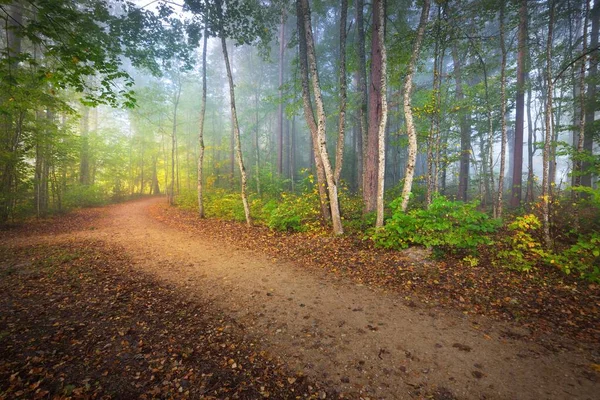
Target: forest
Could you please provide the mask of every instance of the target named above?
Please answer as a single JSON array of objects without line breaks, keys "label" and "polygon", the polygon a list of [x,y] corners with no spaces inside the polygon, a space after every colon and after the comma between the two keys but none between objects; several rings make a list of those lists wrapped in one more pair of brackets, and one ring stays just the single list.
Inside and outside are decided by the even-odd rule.
[{"label": "forest", "polygon": [[[519,339],[535,341],[560,358],[567,339],[597,346],[600,322],[600,126],[597,120],[600,4],[595,0],[295,0],[0,0],[0,238],[0,289],[11,294],[0,303],[0,310],[22,310],[15,299],[36,299],[35,284],[60,310],[78,307],[73,316],[110,315],[94,324],[81,343],[76,317],[52,336],[52,344],[71,334],[74,347],[105,330],[116,332],[99,354],[121,339],[121,347],[104,360],[120,360],[141,386],[102,381],[116,366],[103,363],[89,383],[80,371],[49,366],[53,363],[88,363],[88,359],[54,358],[5,349],[0,367],[0,398],[55,398],[93,398],[101,395],[152,398],[294,398],[292,391],[303,398],[481,398],[568,398],[554,372],[525,372],[508,391],[494,392],[480,382],[513,367],[489,358],[497,370],[483,372],[470,349],[481,344],[489,354],[500,351],[488,340],[510,341],[522,372],[528,368]],[[255,251],[269,263],[297,262],[319,277],[322,272],[401,296],[409,310],[435,307],[517,323],[528,332],[480,327],[484,340],[466,345],[459,330],[449,346],[476,367],[451,383],[432,372],[429,382],[408,379],[407,366],[380,366],[407,376],[401,383],[364,383],[364,363],[340,373],[341,389],[318,373],[334,369],[319,335],[302,330],[291,338],[314,335],[314,347],[300,358],[318,372],[295,375],[286,359],[265,357],[261,344],[246,342],[247,328],[255,338],[274,325],[258,307],[252,325],[236,312],[251,284],[274,302],[285,292],[288,300],[300,295],[306,275],[282,281],[279,270],[249,271],[250,258],[237,252]],[[44,311],[23,306],[27,313],[0,314],[0,343],[32,343],[38,340],[34,322]],[[595,346],[582,364],[570,359],[547,358],[548,364],[572,363],[582,398],[598,389],[600,363]],[[240,293],[227,300],[214,293],[194,304],[179,296],[207,277],[225,294],[231,281]],[[297,315],[278,327],[266,346],[269,352],[289,354],[292,341],[274,337],[306,322]],[[133,310],[146,310],[146,305],[173,317],[123,325],[118,321],[139,318]],[[360,334],[409,329],[404,325],[364,320]],[[406,346],[400,354],[424,376],[433,368]],[[215,364],[182,368],[192,353],[205,355]],[[26,379],[13,365],[37,363],[41,369]],[[202,253],[220,267],[202,274],[191,267],[203,264]],[[375,359],[385,360],[394,343],[372,349]],[[173,353],[154,364],[167,336]],[[157,328],[147,340],[136,337],[146,323]],[[121,293],[132,293],[127,307],[114,311]],[[34,336],[27,342],[13,330],[21,325]],[[540,332],[564,338],[546,346]],[[535,392],[527,382],[553,386],[546,392]],[[200,327],[190,322],[191,315],[206,315]],[[160,367],[170,357],[175,366],[169,374]],[[278,316],[285,307],[280,304],[266,309]],[[155,386],[155,375],[175,386]],[[142,279],[133,266],[143,257]],[[180,231],[206,242],[192,244]],[[455,360],[442,368],[467,368]],[[350,306],[352,316],[370,307]],[[370,296],[352,291],[357,303]],[[200,350],[193,342],[198,335],[205,339]],[[73,306],[60,294],[72,291]],[[173,339],[171,327],[177,325],[180,336]],[[446,343],[430,343],[442,353]],[[332,320],[331,331],[344,329]],[[179,249],[186,242],[195,251]],[[128,351],[140,353],[123,360]]]}]

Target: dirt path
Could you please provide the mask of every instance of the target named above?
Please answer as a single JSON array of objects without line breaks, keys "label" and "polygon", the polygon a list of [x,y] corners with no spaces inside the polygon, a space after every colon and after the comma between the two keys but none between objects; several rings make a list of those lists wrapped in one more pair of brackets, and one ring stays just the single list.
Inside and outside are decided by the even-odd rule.
[{"label": "dirt path", "polygon": [[123,246],[135,260],[135,268],[177,285],[185,293],[213,301],[214,305],[246,327],[248,334],[259,339],[265,349],[277,355],[293,369],[328,383],[340,393],[367,398],[408,399],[435,392],[438,399],[594,399],[600,391],[598,375],[589,367],[598,360],[598,348],[570,343],[559,346],[544,346],[519,339],[522,333],[517,327],[495,323],[483,318],[466,317],[457,313],[442,313],[405,306],[398,295],[382,293],[325,274],[309,273],[290,264],[272,261],[262,255],[215,241],[198,240],[191,233],[167,227],[149,216],[147,209],[159,199],[147,199],[110,207],[94,229],[59,235],[11,239],[15,241],[66,241],[82,239],[98,239]]}]

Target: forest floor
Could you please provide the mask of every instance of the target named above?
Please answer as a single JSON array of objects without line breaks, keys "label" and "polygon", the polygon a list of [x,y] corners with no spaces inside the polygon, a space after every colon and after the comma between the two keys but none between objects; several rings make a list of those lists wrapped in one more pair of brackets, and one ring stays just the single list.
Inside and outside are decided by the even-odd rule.
[{"label": "forest floor", "polygon": [[480,263],[473,266],[450,260],[433,262],[416,249],[405,253],[381,251],[354,237],[275,233],[263,228],[215,220],[201,221],[192,213],[165,206],[162,197],[91,209],[0,231],[0,398],[228,398],[499,399],[594,399],[600,391],[600,288],[549,272],[524,275]]}]

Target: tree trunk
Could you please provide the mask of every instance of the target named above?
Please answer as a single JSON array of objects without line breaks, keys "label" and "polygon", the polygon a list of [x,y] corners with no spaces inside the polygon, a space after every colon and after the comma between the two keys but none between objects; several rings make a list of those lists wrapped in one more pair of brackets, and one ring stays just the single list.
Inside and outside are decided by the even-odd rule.
[{"label": "tree trunk", "polygon": [[466,107],[464,107],[464,96],[462,84],[462,75],[460,61],[456,44],[452,44],[452,54],[454,66],[454,75],[456,86],[456,98],[461,107],[459,120],[460,132],[460,138],[461,150],[459,164],[459,183],[457,196],[458,200],[467,201],[470,168],[471,148],[471,129]]},{"label": "tree trunk", "polygon": [[363,186],[364,212],[367,213],[375,211],[377,200],[377,187],[379,166],[378,161],[379,138],[378,134],[382,114],[381,103],[381,81],[382,59],[379,30],[385,31],[385,26],[381,26],[378,16],[381,8],[385,9],[385,0],[373,0],[373,25],[371,45],[371,68],[370,70],[368,123],[367,146],[366,154],[364,156],[364,166],[363,171],[364,175]]},{"label": "tree trunk", "polygon": [[[588,85],[586,97],[585,126],[586,133],[584,139],[583,148],[586,153],[592,154],[594,146],[593,139],[595,115],[597,108],[597,81],[598,63],[600,59],[597,50],[590,55],[588,79]],[[599,26],[600,18],[600,1],[594,1],[594,6],[591,13],[591,26],[590,49],[598,47]],[[582,186],[592,187],[592,174],[589,170],[592,165],[588,162],[584,162],[582,166],[583,174],[581,181]]]},{"label": "tree trunk", "polygon": [[175,205],[175,183],[176,177],[175,173],[176,159],[177,135],[177,114],[182,88],[181,77],[178,73],[177,80],[177,90],[173,99],[173,118],[171,138],[171,179],[170,183],[168,201],[170,205]]},{"label": "tree trunk", "polygon": [[528,132],[528,174],[527,181],[526,202],[534,202],[534,176],[533,167],[534,145],[534,134],[536,127],[536,123],[533,122],[531,112],[531,99],[532,93],[531,87],[527,87],[527,110]]},{"label": "tree trunk", "polygon": [[339,184],[343,161],[345,138],[345,120],[347,96],[346,89],[347,85],[346,80],[346,26],[348,2],[347,0],[341,0],[340,31],[340,48],[339,79],[340,103],[338,137],[336,149],[334,179],[337,185]]},{"label": "tree trunk", "polygon": [[[585,135],[585,74],[587,57],[583,56],[580,65],[579,88],[579,109],[580,113],[579,118],[579,133],[576,149],[579,157],[583,156]],[[588,31],[587,27],[588,23],[588,18],[590,7],[590,1],[586,0],[586,5],[583,30],[582,47],[582,54],[587,53],[587,35]],[[581,176],[582,164],[579,158],[574,164],[574,187],[580,186],[581,182]],[[575,191],[575,199],[578,197]]]},{"label": "tree trunk", "polygon": [[89,107],[81,105],[81,113],[80,130],[81,140],[80,163],[80,169],[79,183],[83,185],[90,185],[90,160],[89,137]]},{"label": "tree trunk", "polygon": [[243,161],[240,136],[235,100],[234,85],[231,68],[228,55],[226,42],[224,34],[221,34],[221,44],[226,67],[229,86],[230,99],[231,117],[233,125],[233,129],[235,145],[235,152],[241,178],[241,194],[245,215],[246,222],[249,227],[251,224],[251,219],[247,193],[247,177]]},{"label": "tree trunk", "polygon": [[514,208],[518,207],[521,203],[522,197],[522,179],[523,157],[524,127],[524,103],[525,83],[528,75],[527,56],[527,29],[528,31],[527,20],[528,16],[527,9],[527,0],[520,0],[519,15],[518,44],[517,67],[517,86],[515,119],[514,149],[512,165],[513,169],[511,195],[510,206]]},{"label": "tree trunk", "polygon": [[199,121],[199,126],[198,141],[199,149],[197,171],[198,211],[200,219],[205,217],[203,197],[203,165],[205,149],[204,138],[204,126],[206,107],[206,101],[207,85],[206,72],[207,64],[206,60],[207,54],[207,40],[208,32],[205,26],[203,39],[202,62],[202,88],[201,107]]},{"label": "tree trunk", "polygon": [[[384,217],[384,192],[385,184],[386,136],[386,128],[388,108],[387,103],[387,56],[385,44],[385,28],[378,30],[378,41],[380,46],[381,58],[381,72],[380,93],[381,115],[378,128],[378,163],[377,186],[376,213],[376,227],[383,227]],[[379,10],[378,18],[380,27],[385,27],[385,6],[381,6]],[[420,45],[420,40],[418,36],[415,46],[417,49],[417,58],[418,56],[418,48]],[[411,76],[413,70],[408,70]]]},{"label": "tree trunk", "polygon": [[[500,170],[498,184],[498,190],[496,202],[496,218],[502,218],[503,208],[504,180],[506,157],[507,136],[506,115],[507,104],[506,95],[506,71],[507,55],[505,43],[505,30],[504,19],[505,5],[502,1],[500,8],[500,37],[501,59],[501,80],[500,84],[501,98],[501,141],[500,164]],[[521,137],[523,127],[521,125]],[[521,95],[519,92],[517,96]]]},{"label": "tree trunk", "polygon": [[283,148],[284,150],[283,141],[283,83],[284,71],[285,27],[285,8],[283,8],[281,13],[280,30],[279,63],[279,101],[278,110],[277,133],[277,171],[280,177],[283,173]]},{"label": "tree trunk", "polygon": [[550,211],[550,192],[549,169],[552,133],[553,129],[552,120],[553,78],[552,75],[552,52],[554,24],[555,6],[554,0],[550,0],[549,21],[547,41],[546,60],[547,100],[546,112],[545,117],[546,125],[543,156],[542,202],[543,231],[545,243],[547,248],[551,248],[550,225],[549,217]]},{"label": "tree trunk", "polygon": [[358,67],[356,72],[357,84],[357,90],[359,95],[358,113],[358,119],[359,135],[357,138],[357,178],[359,190],[364,192],[364,159],[366,152],[368,125],[367,123],[368,101],[366,69],[365,39],[364,20],[364,0],[356,0],[356,31],[357,39]]},{"label": "tree trunk", "polygon": [[327,221],[332,219],[326,186],[326,179],[323,162],[319,154],[318,138],[317,127],[310,97],[308,70],[308,58],[307,51],[306,28],[304,22],[303,11],[301,1],[297,0],[298,35],[299,39],[299,58],[303,103],[304,113],[306,122],[311,134],[311,155],[310,160],[314,162],[317,175],[317,185],[319,194],[321,211],[323,218]]},{"label": "tree trunk", "polygon": [[413,119],[411,101],[413,75],[417,60],[419,56],[420,48],[424,34],[425,29],[427,22],[430,4],[430,0],[424,0],[417,33],[410,60],[407,69],[407,73],[404,86],[404,90],[403,105],[409,143],[408,154],[408,158],[406,166],[404,187],[402,193],[402,210],[406,212],[411,192],[416,162],[417,146],[417,137]]},{"label": "tree trunk", "polygon": [[323,165],[326,179],[329,199],[329,207],[331,211],[331,217],[333,225],[333,233],[338,235],[343,233],[343,229],[340,215],[337,188],[329,158],[326,145],[326,118],[322,98],[313,39],[308,0],[298,0],[300,4],[301,14],[304,24],[304,30],[308,63],[317,113],[317,136],[319,147],[319,155]]}]

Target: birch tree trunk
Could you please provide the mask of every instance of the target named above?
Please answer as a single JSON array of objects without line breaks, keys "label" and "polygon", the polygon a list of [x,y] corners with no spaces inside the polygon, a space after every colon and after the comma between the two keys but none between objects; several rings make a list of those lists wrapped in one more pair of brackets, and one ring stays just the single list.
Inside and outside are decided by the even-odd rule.
[{"label": "birch tree trunk", "polygon": [[[585,128],[587,132],[584,138],[584,149],[587,153],[592,154],[594,146],[593,135],[592,136],[595,117],[595,113],[597,109],[597,80],[599,56],[597,51],[590,54],[589,70],[588,75],[588,85],[586,99]],[[594,5],[591,12],[591,25],[590,48],[598,48],[600,13],[600,1],[594,1]],[[584,162],[581,167],[584,172],[581,181],[582,186],[592,187],[593,180],[592,175],[588,170],[591,165],[589,162]]]},{"label": "birch tree trunk", "polygon": [[497,218],[501,218],[503,211],[504,178],[506,159],[507,133],[506,118],[506,111],[507,107],[506,98],[506,71],[507,55],[505,43],[505,30],[504,19],[505,5],[502,1],[500,8],[500,37],[501,59],[501,80],[500,84],[501,96],[501,141],[500,164],[500,170],[498,182],[498,190],[495,209]]},{"label": "birch tree trunk", "polygon": [[554,0],[550,0],[549,21],[547,41],[546,58],[547,101],[545,120],[546,126],[545,135],[543,157],[542,201],[542,210],[544,239],[547,248],[551,248],[550,225],[549,217],[550,211],[550,192],[549,169],[552,132],[553,131],[552,116],[553,85],[552,72],[552,51],[554,24],[555,6]]},{"label": "birch tree trunk", "polygon": [[405,171],[405,180],[402,193],[402,209],[405,213],[407,209],[412,188],[415,169],[417,149],[417,137],[413,119],[411,102],[412,86],[412,82],[415,66],[419,55],[420,47],[423,38],[428,16],[430,4],[430,0],[424,0],[420,20],[412,53],[407,70],[407,74],[404,87],[403,105],[409,143],[408,152],[408,158]]},{"label": "birch tree trunk", "polygon": [[233,125],[233,134],[235,149],[235,153],[241,177],[241,194],[245,215],[246,222],[249,227],[251,224],[251,219],[247,193],[247,179],[246,172],[243,160],[239,128],[235,100],[234,85],[231,68],[228,55],[226,41],[223,33],[221,36],[221,42],[228,80],[229,86],[230,99],[231,117]]},{"label": "birch tree trunk", "polygon": [[198,210],[200,219],[205,217],[203,199],[203,164],[205,148],[204,141],[204,125],[206,106],[206,99],[207,87],[206,72],[207,64],[206,60],[207,54],[207,40],[208,32],[205,26],[203,40],[202,63],[202,91],[201,106],[199,124],[199,136],[198,134],[199,148],[198,163],[197,167],[198,175],[197,179],[198,199]]},{"label": "birch tree trunk", "polygon": [[345,120],[347,96],[346,69],[346,25],[348,2],[347,0],[341,0],[340,25],[340,51],[339,78],[340,82],[339,86],[340,94],[340,101],[339,122],[338,137],[336,149],[334,179],[337,185],[339,183],[343,162],[345,135]]},{"label": "birch tree trunk", "polygon": [[[384,217],[384,198],[386,142],[385,138],[388,108],[387,105],[387,56],[385,44],[385,6],[379,7],[379,13],[377,16],[381,29],[378,31],[381,56],[381,72],[380,95],[381,113],[378,130],[378,163],[377,186],[376,213],[376,227],[383,227]],[[416,48],[417,46],[417,58],[418,54],[419,39],[417,39]]]},{"label": "birch tree trunk", "polygon": [[302,5],[300,0],[297,0],[297,8],[299,47],[299,58],[302,92],[303,106],[306,123],[310,131],[312,147],[310,160],[314,161],[317,174],[317,186],[320,200],[321,214],[326,221],[331,221],[331,213],[326,186],[326,178],[323,163],[319,154],[318,143],[317,125],[312,107],[310,95],[308,72],[307,42],[305,32],[306,30],[304,22]]},{"label": "birch tree trunk", "polygon": [[301,4],[302,16],[304,23],[304,30],[308,63],[317,113],[317,136],[319,147],[319,155],[323,165],[326,179],[329,199],[329,205],[334,234],[338,235],[343,233],[338,198],[337,187],[328,154],[326,144],[326,119],[318,74],[315,50],[314,45],[308,0],[298,0]]}]

